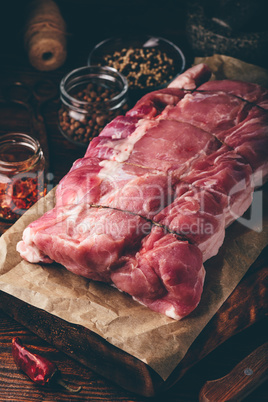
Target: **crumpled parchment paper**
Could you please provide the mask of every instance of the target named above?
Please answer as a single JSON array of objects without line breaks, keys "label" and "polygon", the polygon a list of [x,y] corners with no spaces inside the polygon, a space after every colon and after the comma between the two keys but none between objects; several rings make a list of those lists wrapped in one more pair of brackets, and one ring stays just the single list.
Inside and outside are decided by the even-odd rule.
[{"label": "crumpled parchment paper", "polygon": [[[256,227],[250,229],[236,222],[228,228],[224,244],[221,248],[219,254],[205,264],[207,272],[203,295],[199,305],[192,314],[180,321],[176,321],[167,317],[154,312],[132,300],[131,297],[105,284],[99,283],[74,275],[58,264],[46,265],[24,262],[16,251],[16,244],[21,239],[23,231],[28,224],[53,207],[54,203],[54,189],[47,196],[36,204],[19,219],[0,239],[0,290],[16,297],[36,307],[40,308],[73,324],[79,324],[98,334],[112,344],[141,360],[157,372],[165,381],[184,356],[195,339],[242,279],[248,269],[268,243],[268,229],[267,220],[264,215],[262,221],[256,223]],[[217,55],[214,62],[211,57],[205,60],[212,68],[217,76],[217,65],[221,74],[234,65],[232,59]],[[237,71],[244,70],[244,62],[236,61]],[[199,58],[196,63],[205,61]]]}]

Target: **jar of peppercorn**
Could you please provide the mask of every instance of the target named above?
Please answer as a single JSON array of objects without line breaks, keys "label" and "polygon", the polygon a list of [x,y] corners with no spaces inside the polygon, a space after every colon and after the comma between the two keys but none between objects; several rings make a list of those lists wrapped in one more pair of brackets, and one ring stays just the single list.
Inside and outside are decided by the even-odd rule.
[{"label": "jar of peppercorn", "polygon": [[98,135],[101,131],[112,119],[121,114],[124,114],[128,108],[127,100],[128,90],[128,84],[126,78],[115,69],[110,67],[92,66],[86,66],[74,70],[65,76],[60,83],[60,90],[61,106],[59,110],[59,128],[62,134],[70,141],[78,145],[86,147],[91,140]]},{"label": "jar of peppercorn", "polygon": [[14,222],[41,197],[45,195],[46,190],[44,177],[45,173],[45,160],[39,142],[29,135],[22,133],[10,133],[0,136],[0,221],[10,222]]}]

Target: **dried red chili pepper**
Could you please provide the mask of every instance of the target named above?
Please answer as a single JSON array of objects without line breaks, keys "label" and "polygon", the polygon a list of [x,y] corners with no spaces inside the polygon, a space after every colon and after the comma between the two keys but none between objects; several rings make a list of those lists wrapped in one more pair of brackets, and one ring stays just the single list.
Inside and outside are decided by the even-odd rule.
[{"label": "dried red chili pepper", "polygon": [[53,382],[55,382],[59,384],[65,388],[70,392],[78,392],[81,390],[81,386],[75,389],[69,387],[60,377],[60,372],[57,367],[55,363],[49,360],[42,356],[32,353],[24,347],[21,341],[17,336],[12,339],[12,352],[13,358],[18,368],[22,370],[32,381],[42,386],[50,384]]}]

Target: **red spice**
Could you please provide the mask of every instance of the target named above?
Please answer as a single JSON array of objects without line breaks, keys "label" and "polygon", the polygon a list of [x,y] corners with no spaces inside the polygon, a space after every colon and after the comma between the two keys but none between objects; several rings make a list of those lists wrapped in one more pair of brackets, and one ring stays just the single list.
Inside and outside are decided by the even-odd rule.
[{"label": "red spice", "polygon": [[40,185],[40,182],[37,177],[31,178],[32,177],[27,177],[12,181],[8,183],[0,183],[0,203],[1,207],[0,212],[0,217],[3,219],[15,221],[19,217],[42,197],[46,194],[46,188],[42,185]]},{"label": "red spice", "polygon": [[9,221],[13,222],[17,219],[39,199],[46,194],[46,188],[44,187],[45,163],[43,153],[38,142],[33,138],[26,134],[20,133],[10,133],[0,137],[0,218]]},{"label": "red spice", "polygon": [[38,354],[34,354],[24,347],[21,341],[17,336],[12,339],[12,352],[13,358],[18,368],[22,370],[32,381],[38,384],[43,386],[49,384],[54,381],[61,385],[66,389],[71,392],[79,392],[81,389],[81,387],[74,389],[66,385],[60,377],[60,373],[55,363]]}]

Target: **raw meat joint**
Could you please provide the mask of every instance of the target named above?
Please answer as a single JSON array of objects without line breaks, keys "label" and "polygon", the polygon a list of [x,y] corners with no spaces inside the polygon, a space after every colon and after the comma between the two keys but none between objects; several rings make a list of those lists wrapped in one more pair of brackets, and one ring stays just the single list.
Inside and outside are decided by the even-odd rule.
[{"label": "raw meat joint", "polygon": [[74,163],[69,173],[62,179],[57,188],[55,207],[26,228],[17,248],[23,258],[34,263],[49,263],[56,261],[74,273],[91,279],[112,284],[152,310],[179,320],[193,311],[200,301],[205,275],[203,262],[217,254],[223,242],[226,228],[251,205],[255,177],[262,175],[264,181],[267,176],[268,122],[268,91],[255,84],[233,81],[208,81],[210,74],[207,65],[201,64],[188,70],[173,81],[168,88],[147,94],[124,116],[119,116],[107,125],[98,137],[92,140],[84,157]]}]

